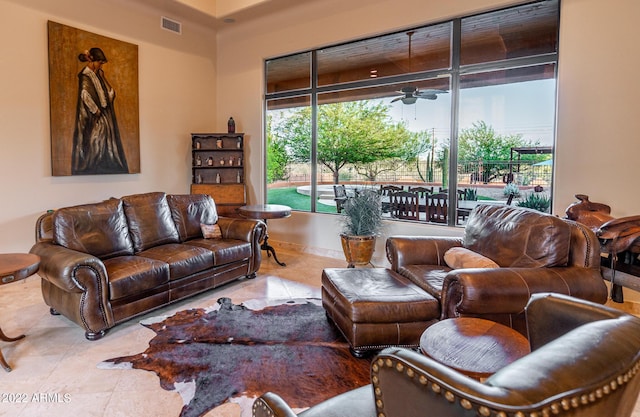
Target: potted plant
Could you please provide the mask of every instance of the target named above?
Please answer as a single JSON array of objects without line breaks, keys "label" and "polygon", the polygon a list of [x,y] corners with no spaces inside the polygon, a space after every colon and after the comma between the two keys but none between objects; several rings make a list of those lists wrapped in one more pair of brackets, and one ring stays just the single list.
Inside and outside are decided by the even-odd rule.
[{"label": "potted plant", "polygon": [[375,247],[375,241],[381,230],[382,226],[382,207],[380,194],[376,190],[368,189],[357,191],[354,196],[347,199],[343,206],[341,217],[343,227],[341,235],[342,246],[349,268],[353,268],[357,265],[365,265],[370,263]]}]

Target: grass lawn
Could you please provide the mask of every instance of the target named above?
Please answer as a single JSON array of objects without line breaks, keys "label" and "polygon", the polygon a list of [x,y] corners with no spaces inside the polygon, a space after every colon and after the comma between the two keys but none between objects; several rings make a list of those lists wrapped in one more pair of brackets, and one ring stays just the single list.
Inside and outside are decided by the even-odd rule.
[{"label": "grass lawn", "polygon": [[[299,210],[310,211],[311,197],[301,194],[296,191],[296,187],[291,187],[289,188],[277,188],[269,189],[267,203],[270,204],[278,204],[290,206],[293,210]],[[316,207],[317,212],[326,213],[337,213],[335,206],[330,206],[318,203],[317,202]]]}]

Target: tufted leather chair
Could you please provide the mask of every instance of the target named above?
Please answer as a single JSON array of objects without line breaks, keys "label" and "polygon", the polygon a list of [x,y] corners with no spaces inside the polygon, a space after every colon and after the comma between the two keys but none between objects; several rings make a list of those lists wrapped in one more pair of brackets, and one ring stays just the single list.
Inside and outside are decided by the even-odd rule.
[{"label": "tufted leather chair", "polygon": [[[437,417],[473,416],[502,417],[526,417],[561,416],[574,417],[631,416],[640,390],[640,319],[612,308],[560,294],[542,293],[532,296],[526,307],[525,315],[532,352],[502,369],[482,382],[469,378],[417,352],[402,348],[386,348],[372,362],[372,384],[332,398],[299,414],[305,417],[373,417],[377,416],[394,417],[432,416]],[[266,393],[255,401],[253,411],[254,417],[292,417],[296,415],[279,396],[273,393]]]},{"label": "tufted leather chair", "polygon": [[[480,204],[471,212],[462,237],[424,236],[390,236],[386,242],[386,252],[392,270],[405,277],[440,301],[441,319],[464,316],[485,318],[511,327],[526,335],[523,310],[531,295],[540,292],[556,292],[603,304],[607,298],[607,290],[600,271],[600,255],[598,239],[589,228],[579,223],[525,208],[500,205]],[[498,264],[499,268],[450,268],[445,261],[445,252],[454,247],[462,247],[488,258]]]}]

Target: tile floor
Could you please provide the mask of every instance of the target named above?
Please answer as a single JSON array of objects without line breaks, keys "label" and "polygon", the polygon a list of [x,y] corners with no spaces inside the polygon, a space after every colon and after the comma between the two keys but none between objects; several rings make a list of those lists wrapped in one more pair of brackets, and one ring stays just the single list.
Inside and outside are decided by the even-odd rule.
[{"label": "tile floor", "polygon": [[[101,340],[92,342],[85,340],[83,329],[61,316],[51,316],[40,294],[40,278],[36,275],[25,280],[0,287],[0,326],[9,337],[24,333],[28,336],[14,343],[0,342],[3,354],[14,370],[8,374],[0,368],[0,416],[22,417],[51,416],[106,416],[111,417],[178,416],[183,405],[179,394],[162,390],[154,373],[140,370],[104,370],[96,368],[98,363],[109,358],[138,353],[145,350],[154,333],[139,324],[141,318],[171,314],[182,309],[212,306],[220,296],[230,297],[235,303],[255,298],[320,297],[320,275],[323,267],[345,267],[345,261],[278,250],[278,258],[287,263],[286,267],[279,266],[270,258],[265,257],[256,279],[238,281],[133,319],[114,328]],[[226,404],[211,412],[207,416],[223,417],[240,416],[240,407],[235,404]]]},{"label": "tile floor", "polygon": [[[278,248],[278,258],[288,264],[281,268],[270,258],[265,257],[256,279],[238,281],[131,320],[112,329],[106,337],[96,342],[87,342],[81,329],[61,316],[51,316],[40,295],[40,277],[34,276],[23,281],[0,287],[0,324],[8,337],[24,333],[28,336],[15,343],[0,342],[3,354],[13,369],[9,374],[0,369],[0,416],[22,417],[93,416],[115,417],[178,416],[183,405],[179,394],[162,390],[154,373],[140,370],[101,370],[96,365],[105,359],[138,353],[145,350],[154,333],[137,323],[143,318],[171,314],[182,309],[212,306],[220,296],[229,297],[236,302],[259,298],[320,297],[320,277],[323,267],[346,267],[343,260],[297,253]],[[240,406],[229,403],[221,406],[207,414],[208,417],[240,417]],[[640,417],[640,406],[636,406],[634,417]]]}]

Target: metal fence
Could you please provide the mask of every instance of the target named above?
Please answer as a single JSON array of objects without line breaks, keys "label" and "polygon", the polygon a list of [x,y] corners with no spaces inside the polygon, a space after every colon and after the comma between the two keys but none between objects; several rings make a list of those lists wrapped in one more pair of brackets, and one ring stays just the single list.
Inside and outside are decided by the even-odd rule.
[{"label": "metal fence", "polygon": [[[520,186],[533,186],[537,185],[550,186],[552,178],[552,165],[546,163],[538,164],[528,161],[465,161],[457,165],[458,184],[504,184],[512,182]],[[345,165],[339,172],[339,182],[344,183],[353,182],[362,183],[366,182],[381,183],[419,183],[448,184],[443,175],[443,170],[441,166],[436,166],[431,170],[426,161],[421,161],[416,164],[396,163],[385,166],[385,162],[365,166]],[[311,166],[307,164],[293,164],[287,167],[287,179],[283,182],[298,183],[309,183],[311,179]],[[327,167],[319,166],[318,183],[333,183],[333,174]]]}]

